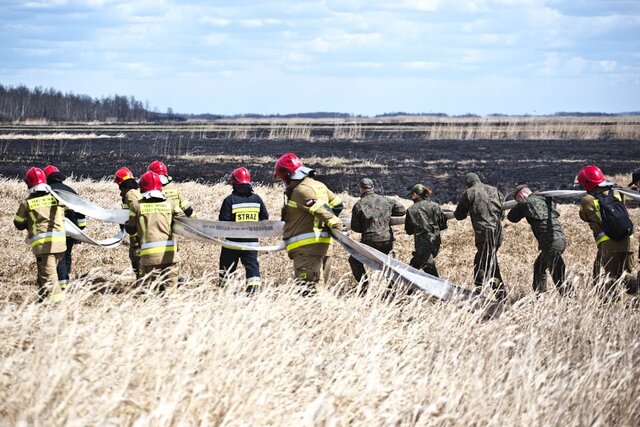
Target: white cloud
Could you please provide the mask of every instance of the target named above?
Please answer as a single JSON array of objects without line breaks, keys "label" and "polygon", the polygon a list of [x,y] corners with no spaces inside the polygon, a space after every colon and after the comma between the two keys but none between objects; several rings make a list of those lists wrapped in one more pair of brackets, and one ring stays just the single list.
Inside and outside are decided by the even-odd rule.
[{"label": "white cloud", "polygon": [[416,70],[433,70],[441,67],[443,65],[439,62],[433,61],[414,61],[410,62],[405,62],[400,64],[405,68]]},{"label": "white cloud", "polygon": [[232,22],[230,19],[220,18],[206,17],[204,17],[199,21],[205,24],[208,24],[219,27],[226,27],[232,24]]},{"label": "white cloud", "polygon": [[387,3],[383,6],[388,9],[405,9],[419,11],[434,12],[439,10],[442,2],[441,0],[404,0],[404,1],[389,3]]},{"label": "white cloud", "polygon": [[617,63],[616,61],[606,60],[602,60],[597,62],[598,66],[602,72],[611,72],[615,71],[617,67]]},{"label": "white cloud", "polygon": [[204,43],[205,45],[214,46],[218,46],[224,44],[229,38],[228,34],[222,33],[211,33],[207,35],[206,35],[204,39]]}]

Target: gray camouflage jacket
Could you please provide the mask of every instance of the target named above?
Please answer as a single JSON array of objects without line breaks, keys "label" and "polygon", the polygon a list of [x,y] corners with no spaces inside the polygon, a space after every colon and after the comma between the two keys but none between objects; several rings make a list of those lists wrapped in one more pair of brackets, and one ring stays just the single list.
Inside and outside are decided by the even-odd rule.
[{"label": "gray camouflage jacket", "polygon": [[461,199],[456,208],[453,216],[458,220],[463,220],[469,215],[471,219],[475,234],[475,244],[487,241],[487,239],[492,238],[497,239],[500,243],[502,234],[502,226],[501,222],[504,217],[503,209],[504,195],[495,187],[481,183],[479,178],[476,174],[470,173],[465,176],[465,182],[467,189],[462,195]]},{"label": "gray camouflage jacket", "polygon": [[538,242],[538,246],[539,250],[564,250],[566,246],[565,237],[562,224],[559,221],[559,214],[556,209],[556,202],[552,197],[548,197],[532,194],[524,201],[519,203],[508,213],[507,218],[510,222],[518,223],[521,219],[526,218],[531,227],[532,231]]},{"label": "gray camouflage jacket", "polygon": [[381,195],[375,194],[372,190],[363,194],[360,199],[354,206],[352,210],[351,221],[351,230],[362,234],[362,242],[375,242],[394,241],[393,232],[390,225],[390,216],[401,216],[405,214],[405,208],[400,203]]}]

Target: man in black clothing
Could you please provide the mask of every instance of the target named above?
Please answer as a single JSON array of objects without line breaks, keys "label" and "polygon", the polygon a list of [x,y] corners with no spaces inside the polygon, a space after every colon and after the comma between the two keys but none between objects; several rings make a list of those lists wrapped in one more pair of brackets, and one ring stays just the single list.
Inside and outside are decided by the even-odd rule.
[{"label": "man in black clothing", "polygon": [[[219,221],[248,222],[255,222],[269,219],[269,214],[260,196],[254,193],[251,184],[249,171],[245,168],[237,168],[230,175],[229,182],[233,187],[233,192],[223,200],[219,215]],[[228,275],[235,271],[240,260],[244,266],[246,275],[246,293],[252,294],[259,291],[261,283],[257,251],[245,250],[236,250],[222,247],[220,257],[220,285],[224,286]],[[248,243],[257,245],[258,238],[229,238],[228,241]]]},{"label": "man in black clothing", "polygon": [[[66,241],[66,251],[57,265],[57,269],[58,281],[61,289],[66,289],[69,285],[69,277],[71,272],[72,260],[72,252],[73,246],[76,240],[67,236]],[[48,185],[55,191],[65,191],[74,194],[78,194],[75,190],[64,184],[65,177],[55,165],[47,165],[44,169]],[[86,224],[86,220],[84,215],[76,212],[68,208],[65,208],[65,217],[74,223],[81,230],[85,228]]]}]

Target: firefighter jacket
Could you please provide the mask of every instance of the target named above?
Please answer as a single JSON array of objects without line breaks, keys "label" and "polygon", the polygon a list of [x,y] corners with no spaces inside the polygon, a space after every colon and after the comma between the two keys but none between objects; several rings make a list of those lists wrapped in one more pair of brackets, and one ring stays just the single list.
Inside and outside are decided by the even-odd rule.
[{"label": "firefighter jacket", "polygon": [[394,240],[393,232],[391,228],[390,221],[391,216],[401,216],[405,214],[405,207],[398,202],[384,196],[376,194],[372,189],[362,194],[360,200],[353,206],[351,217],[351,230],[362,234],[361,242],[386,242]]},{"label": "firefighter jacket", "polygon": [[[71,221],[80,229],[84,229],[86,226],[86,218],[84,214],[78,213],[70,209],[65,207],[65,217]],[[51,188],[55,191],[65,191],[77,195],[76,191],[62,182],[60,181],[54,181],[49,184]]]},{"label": "firefighter jacket", "polygon": [[[631,247],[633,236],[617,241],[609,238],[605,233],[602,227],[602,220],[600,214],[600,205],[598,200],[593,194],[598,193],[603,195],[607,195],[609,191],[613,191],[608,188],[603,188],[597,187],[582,198],[579,215],[582,220],[588,223],[593,233],[597,246],[607,253],[612,253],[633,252]],[[614,196],[623,202],[623,195],[614,191]]]},{"label": "firefighter jacket", "polygon": [[551,250],[556,250],[563,251],[566,247],[566,242],[562,224],[559,221],[559,214],[556,209],[556,202],[552,197],[548,197],[532,194],[525,200],[519,203],[512,209],[508,212],[507,219],[511,222],[516,223],[525,218],[530,225],[533,233],[538,243],[538,249],[542,251]]},{"label": "firefighter jacket", "polygon": [[168,199],[173,200],[178,207],[184,212],[186,216],[191,217],[193,213],[193,209],[190,204],[181,191],[174,183],[169,183],[163,186],[162,191]]},{"label": "firefighter jacket", "polygon": [[57,199],[47,191],[36,191],[28,196],[20,205],[14,219],[14,225],[19,230],[27,229],[28,233],[28,237],[34,255],[52,254],[66,252],[66,237],[64,225],[64,206],[60,205]]},{"label": "firefighter jacket", "polygon": [[129,234],[137,233],[140,246],[140,266],[155,266],[175,263],[180,261],[172,228],[174,217],[184,215],[182,211],[172,200],[153,197],[149,198],[144,198],[131,202],[129,220],[125,226]]},{"label": "firefighter jacket", "polygon": [[[129,180],[123,183],[120,187],[121,192],[120,193],[122,201],[122,205],[123,209],[129,209],[132,202],[140,200],[142,196],[137,186],[127,186],[124,184],[129,182]],[[134,185],[135,181],[131,180]]]},{"label": "firefighter jacket", "polygon": [[501,242],[502,230],[502,226],[501,222],[504,216],[502,207],[504,200],[504,195],[495,187],[481,183],[477,175],[469,172],[465,177],[465,182],[467,189],[462,195],[461,199],[454,212],[454,217],[458,220],[463,220],[469,215],[471,218],[472,224],[475,234],[475,241],[476,245],[483,243],[489,239],[497,239],[497,243]]},{"label": "firefighter jacket", "polygon": [[322,183],[310,177],[306,177],[301,180],[294,180],[288,186],[285,192],[287,200],[282,212],[282,219],[285,223],[283,231],[283,237],[288,253],[297,249],[306,248],[310,253],[323,255],[327,253],[331,240],[328,228],[344,229],[344,223],[333,213],[333,208],[342,209],[342,201]]},{"label": "firefighter jacket", "polygon": [[[224,199],[220,210],[219,217],[219,221],[248,222],[255,222],[269,219],[269,215],[265,205],[259,195],[253,193],[250,185],[246,184],[236,184],[232,193]],[[258,242],[258,238],[228,238],[229,241],[244,242]]]},{"label": "firefighter jacket", "polygon": [[405,230],[407,234],[415,236],[417,242],[419,238],[435,242],[440,245],[440,231],[447,229],[447,220],[438,204],[428,199],[420,199],[407,209],[405,221]]}]

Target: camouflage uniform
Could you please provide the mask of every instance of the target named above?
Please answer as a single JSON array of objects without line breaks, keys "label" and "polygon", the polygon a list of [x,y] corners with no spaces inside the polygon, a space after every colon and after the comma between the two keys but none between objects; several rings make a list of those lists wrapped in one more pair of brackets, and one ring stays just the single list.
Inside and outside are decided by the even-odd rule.
[{"label": "camouflage uniform", "polygon": [[283,237],[289,257],[293,261],[296,279],[304,286],[302,292],[304,296],[315,292],[315,288],[321,277],[327,282],[330,276],[330,248],[332,239],[327,228],[337,228],[341,229],[345,226],[333,211],[342,209],[342,201],[322,183],[308,176],[300,180],[293,180],[289,183],[285,192],[287,201],[282,210],[282,219],[285,223],[283,230]]},{"label": "camouflage uniform", "polygon": [[440,231],[447,229],[447,221],[439,205],[436,203],[426,198],[421,198],[416,200],[414,204],[407,209],[405,224],[405,230],[407,234],[414,235],[414,240],[415,250],[412,258],[410,262],[410,266],[424,271],[434,276],[439,277],[434,258],[438,255],[441,243]]},{"label": "camouflage uniform", "polygon": [[[131,234],[137,233],[140,244],[140,264],[145,274],[151,275],[148,280],[153,282],[159,275],[164,274],[169,285],[176,285],[178,278],[177,264],[180,260],[177,247],[172,228],[174,217],[184,215],[181,209],[171,200],[154,197],[143,198],[133,201],[130,206],[129,220],[126,225],[127,232]],[[160,285],[159,290],[163,290],[166,285]]]},{"label": "camouflage uniform", "polygon": [[470,215],[475,235],[475,243],[477,250],[474,260],[474,284],[479,291],[486,280],[491,280],[497,299],[503,299],[507,296],[497,258],[497,251],[502,241],[502,226],[501,222],[504,216],[502,208],[504,196],[497,188],[482,183],[476,173],[467,173],[465,177],[465,184],[467,188],[456,208],[453,216],[458,220],[463,220]]},{"label": "camouflage uniform", "polygon": [[32,251],[36,259],[37,269],[37,278],[39,301],[44,301],[48,295],[53,302],[63,299],[56,269],[66,250],[66,237],[64,222],[65,207],[59,204],[56,198],[48,191],[34,191],[25,200],[21,202],[14,218],[14,226],[19,230],[27,230]]},{"label": "camouflage uniform", "polygon": [[[604,269],[604,273],[608,275],[609,279],[605,284],[605,292],[609,294],[615,281],[626,275],[625,284],[628,292],[632,293],[636,291],[637,283],[628,277],[635,267],[635,261],[632,247],[633,241],[633,236],[617,241],[610,238],[606,235],[602,227],[602,220],[600,216],[600,205],[598,200],[594,195],[599,194],[606,196],[611,188],[605,188],[597,187],[582,198],[579,214],[580,218],[589,224],[594,236],[598,250],[593,268],[594,284],[598,281],[601,276],[601,270]],[[623,200],[623,196],[619,193],[614,191],[614,196],[620,200]]]},{"label": "camouflage uniform", "polygon": [[[352,210],[351,221],[351,230],[358,233],[362,233],[361,242],[366,245],[374,248],[385,254],[389,254],[393,248],[394,235],[390,225],[390,220],[391,216],[401,216],[405,214],[405,207],[398,202],[384,196],[376,194],[372,188],[361,194],[361,198],[354,206]],[[353,274],[359,284],[366,272],[363,264],[351,255],[348,260]],[[366,293],[368,286],[368,280],[366,278],[362,284],[361,293]]]},{"label": "camouflage uniform", "polygon": [[538,248],[540,253],[534,263],[533,289],[535,293],[547,291],[547,279],[546,274],[547,270],[551,273],[553,281],[560,294],[564,296],[570,289],[570,284],[565,282],[565,265],[562,255],[566,247],[566,242],[563,228],[558,219],[559,215],[556,209],[556,204],[553,198],[533,194],[518,204],[508,213],[507,218],[510,222],[516,223],[525,217],[530,225],[533,233],[538,242]]},{"label": "camouflage uniform", "polygon": [[[138,188],[137,181],[130,179],[125,181],[119,186],[123,209],[129,210],[133,202],[140,200],[142,196]],[[137,280],[144,275],[140,265],[140,245],[137,230],[132,230],[132,234],[129,235],[130,244],[129,245],[129,257]]]}]

